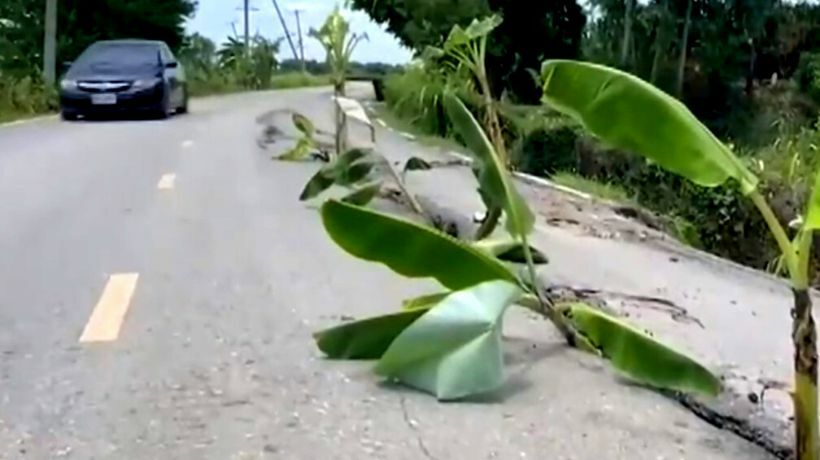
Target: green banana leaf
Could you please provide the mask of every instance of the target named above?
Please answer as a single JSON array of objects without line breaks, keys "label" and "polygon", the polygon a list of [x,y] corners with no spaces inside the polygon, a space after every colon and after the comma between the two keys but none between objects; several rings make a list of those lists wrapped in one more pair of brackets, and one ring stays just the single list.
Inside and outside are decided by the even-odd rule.
[{"label": "green banana leaf", "polygon": [[340,169],[337,176],[336,183],[343,186],[350,186],[359,182],[368,177],[375,167],[375,159],[369,155],[368,156],[358,159],[348,164],[346,168]]},{"label": "green banana leaf", "polygon": [[347,195],[340,201],[347,203],[360,206],[364,206],[371,202],[378,194],[382,186],[382,181],[376,181],[364,185],[357,188]]},{"label": "green banana leaf", "polygon": [[480,20],[475,18],[465,29],[458,25],[453,26],[444,44],[445,49],[463,46],[468,44],[474,40],[486,37],[489,34],[502,23],[502,18],[497,15],[491,15]]},{"label": "green banana leaf", "polygon": [[308,181],[299,197],[300,201],[304,201],[315,197],[335,184],[344,185],[351,185],[365,178],[372,170],[374,165],[372,161],[368,161],[371,152],[363,149],[352,149],[345,152],[330,163],[324,166]]},{"label": "green banana leaf", "polygon": [[[523,264],[527,262],[524,254],[523,243],[510,240],[490,240],[486,239],[484,240],[476,241],[472,243],[473,246],[490,254],[502,261]],[[533,263],[538,264],[548,264],[548,257],[536,248],[530,246],[530,251],[533,258]]]},{"label": "green banana leaf", "polygon": [[284,152],[276,158],[280,160],[291,161],[296,161],[301,160],[309,156],[310,153],[315,150],[315,145],[312,140],[306,137],[303,137],[298,140],[294,147]]},{"label": "green banana leaf", "polygon": [[376,365],[376,373],[434,395],[440,400],[452,400],[496,390],[503,382],[503,359],[501,345],[502,316],[508,307],[518,300],[522,293],[520,287],[506,281],[497,280],[486,282],[452,293],[398,335]]},{"label": "green banana leaf", "polygon": [[444,106],[449,119],[456,130],[461,136],[480,164],[478,176],[482,192],[482,199],[491,200],[493,205],[502,208],[507,214],[506,225],[507,231],[514,236],[525,236],[532,231],[534,223],[534,215],[514,186],[492,145],[483,130],[470,112],[457,96],[449,92],[444,98]]},{"label": "green banana leaf", "polygon": [[316,130],[314,125],[310,119],[299,113],[292,113],[292,120],[294,125],[297,129],[308,137],[312,137]]},{"label": "green banana leaf", "polygon": [[803,229],[809,231],[820,229],[820,171],[818,171],[816,176],[815,183],[809,202]]},{"label": "green banana leaf", "polygon": [[335,179],[331,172],[327,170],[329,165],[326,165],[316,172],[306,184],[299,197],[300,202],[313,198],[317,196],[329,188],[335,183]]},{"label": "green banana leaf", "polygon": [[705,367],[689,357],[658,341],[646,333],[596,308],[580,303],[557,306],[563,312],[573,326],[619,370],[629,377],[639,382],[658,388],[687,392],[695,392],[710,396],[716,396],[721,390],[721,381]]},{"label": "green banana leaf", "polygon": [[430,307],[438,303],[452,292],[439,292],[441,293],[436,293],[424,295],[409,299],[403,300],[402,305],[402,309],[414,309],[422,307]]},{"label": "green banana leaf", "polygon": [[454,290],[462,289],[484,281],[501,279],[516,283],[516,276],[499,261],[445,234],[417,224],[371,210],[333,200],[323,203],[321,210],[323,225],[333,241],[348,253],[359,258],[384,264],[397,273],[412,278],[432,277],[448,288]]},{"label": "green banana leaf", "polygon": [[430,308],[413,308],[398,312],[342,324],[337,326],[314,333],[314,338],[318,347],[329,359],[374,360],[380,358],[398,335],[420,317],[427,312]]},{"label": "green banana leaf", "polygon": [[545,61],[542,68],[543,98],[549,105],[579,121],[586,129],[612,147],[640,154],[655,162],[663,168],[680,175],[700,185],[712,187],[722,184],[730,177],[739,182],[745,194],[756,189],[758,180],[723,143],[718,140],[682,103],[641,79],[622,71],[591,63],[562,60]]}]

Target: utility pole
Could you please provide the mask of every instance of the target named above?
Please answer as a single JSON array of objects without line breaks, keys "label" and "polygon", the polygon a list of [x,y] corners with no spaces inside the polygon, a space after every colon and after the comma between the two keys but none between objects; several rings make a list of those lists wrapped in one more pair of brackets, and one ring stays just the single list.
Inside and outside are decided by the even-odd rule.
[{"label": "utility pole", "polygon": [[[241,7],[243,13],[244,31],[244,46],[245,54],[248,54],[250,51],[250,38],[249,17],[251,12],[257,12],[259,8],[256,8],[250,5],[250,0],[243,0],[243,7]],[[236,36],[236,32],[234,28],[234,33]]]},{"label": "utility pole", "polygon": [[297,29],[299,44],[300,56],[302,72],[306,72],[306,68],[304,54],[303,39],[300,20],[300,12],[303,10],[295,9],[294,11],[296,19],[297,25]]},{"label": "utility pole", "polygon": [[298,55],[285,21],[278,4],[277,0],[271,0],[274,6],[277,14],[285,33],[285,36],[293,53],[294,59],[299,61],[299,57]]},{"label": "utility pole", "polygon": [[43,76],[46,83],[50,85],[56,81],[56,43],[57,21],[57,0],[46,0],[44,38],[43,63]]},{"label": "utility pole", "polygon": [[244,43],[246,55],[249,50],[249,0],[244,0]]}]

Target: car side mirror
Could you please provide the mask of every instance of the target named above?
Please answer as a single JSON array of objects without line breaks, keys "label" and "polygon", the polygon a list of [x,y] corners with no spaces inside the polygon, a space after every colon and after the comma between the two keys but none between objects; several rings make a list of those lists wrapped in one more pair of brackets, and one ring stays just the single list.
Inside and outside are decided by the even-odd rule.
[{"label": "car side mirror", "polygon": [[168,68],[177,68],[178,66],[178,62],[174,61],[170,61],[165,63],[165,67]]},{"label": "car side mirror", "polygon": [[62,71],[64,72],[68,70],[71,66],[74,63],[71,61],[63,61],[61,65],[62,67]]}]

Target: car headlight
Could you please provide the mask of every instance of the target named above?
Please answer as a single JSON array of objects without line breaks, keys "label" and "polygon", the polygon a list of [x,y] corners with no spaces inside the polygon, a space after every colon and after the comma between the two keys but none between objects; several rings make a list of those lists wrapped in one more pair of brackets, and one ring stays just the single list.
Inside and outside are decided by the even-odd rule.
[{"label": "car headlight", "polygon": [[60,87],[64,90],[74,89],[77,88],[77,81],[68,79],[64,79],[60,81]]},{"label": "car headlight", "polygon": [[159,79],[138,79],[133,82],[132,88],[137,89],[144,89],[153,87],[159,83]]}]

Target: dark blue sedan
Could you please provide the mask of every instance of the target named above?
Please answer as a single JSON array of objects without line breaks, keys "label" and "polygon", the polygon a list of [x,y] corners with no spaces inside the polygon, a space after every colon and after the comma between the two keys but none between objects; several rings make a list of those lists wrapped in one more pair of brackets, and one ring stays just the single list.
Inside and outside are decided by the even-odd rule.
[{"label": "dark blue sedan", "polygon": [[112,40],[97,42],[88,47],[70,66],[60,83],[60,105],[62,119],[73,120],[81,116],[112,114],[145,114],[164,119],[173,113],[186,113],[188,106],[188,96],[184,70],[166,44],[160,41],[138,40]]}]

